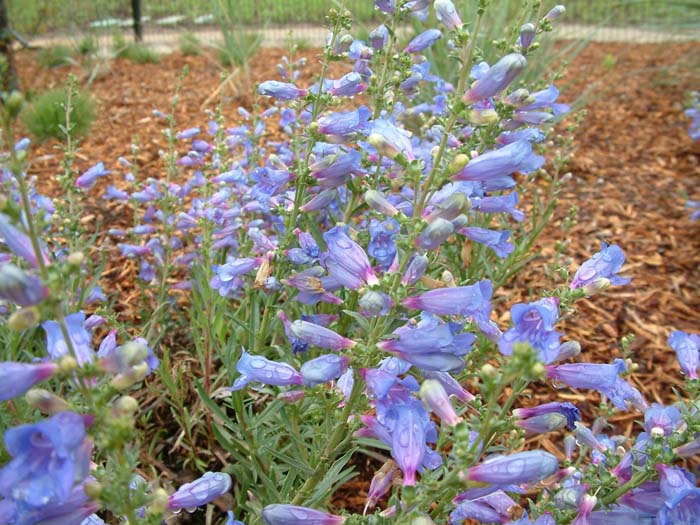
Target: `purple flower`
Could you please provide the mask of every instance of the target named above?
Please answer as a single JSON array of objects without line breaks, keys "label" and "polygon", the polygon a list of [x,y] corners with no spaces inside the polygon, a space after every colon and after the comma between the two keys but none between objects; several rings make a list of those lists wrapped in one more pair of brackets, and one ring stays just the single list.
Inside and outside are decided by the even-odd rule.
[{"label": "purple flower", "polygon": [[181,131],[176,134],[176,139],[181,140],[185,140],[190,139],[194,137],[198,134],[200,133],[200,128],[196,127],[192,127],[194,128],[189,128],[185,130]]},{"label": "purple flower", "polygon": [[[513,414],[520,419],[516,424],[521,427],[533,433],[537,433],[539,428],[547,428],[543,431],[549,431],[566,426],[572,431],[575,423],[580,420],[580,412],[576,406],[568,402],[552,402],[529,408],[522,408],[514,410]],[[550,428],[550,425],[556,425],[555,428]],[[561,417],[562,419],[556,417],[552,418],[552,415]]]},{"label": "purple flower", "polygon": [[393,14],[395,9],[394,0],[374,0],[375,8],[386,14]]},{"label": "purple flower", "polygon": [[536,29],[533,23],[527,23],[520,27],[520,33],[518,43],[523,50],[527,50],[531,46],[536,34]]},{"label": "purple flower", "polygon": [[176,510],[194,508],[204,505],[222,496],[230,490],[232,483],[230,475],[219,472],[206,472],[201,477],[194,481],[183,485],[174,493],[168,498],[168,509],[172,511]]},{"label": "purple flower", "polygon": [[339,356],[335,354],[328,354],[320,356],[305,363],[301,366],[300,371],[304,385],[310,387],[322,384],[340,377],[348,368],[349,358],[345,356]]},{"label": "purple flower", "polygon": [[411,40],[405,49],[406,52],[411,53],[417,53],[422,51],[427,48],[432,46],[436,41],[442,37],[441,31],[437,29],[428,29]]},{"label": "purple flower", "polygon": [[[91,337],[84,325],[86,315],[82,312],[76,312],[65,317],[65,323],[74,355],[77,360],[79,365],[90,363],[94,360],[95,354],[91,344]],[[65,355],[72,355],[65,340],[60,325],[55,321],[46,321],[41,325],[47,336],[46,348],[48,353],[52,359],[58,359]]]},{"label": "purple flower", "polygon": [[319,132],[328,135],[332,135],[344,140],[357,133],[366,133],[369,129],[369,119],[371,115],[371,111],[365,106],[361,106],[356,111],[350,111],[331,113],[323,117],[318,120]]},{"label": "purple flower", "polygon": [[434,5],[436,17],[448,30],[454,30],[462,27],[463,23],[452,1],[450,0],[435,0]]},{"label": "purple flower", "polygon": [[360,152],[355,150],[351,150],[344,153],[340,152],[336,154],[327,155],[315,161],[310,167],[312,176],[317,179],[319,185],[323,188],[336,188],[345,184],[354,175],[360,176],[365,173],[361,166],[361,162],[362,156]]},{"label": "purple flower", "polygon": [[680,331],[675,331],[670,334],[667,342],[676,353],[678,361],[682,371],[691,379],[698,379],[697,371],[700,366],[700,336]]},{"label": "purple flower", "polygon": [[307,92],[306,90],[298,88],[294,84],[277,81],[265,81],[258,86],[258,93],[262,95],[269,96],[282,100],[294,100],[305,96]]},{"label": "purple flower", "polygon": [[625,255],[619,246],[601,243],[601,251],[595,254],[587,261],[583,263],[576,273],[570,285],[571,290],[577,289],[582,287],[595,290],[595,288],[606,287],[609,285],[627,285],[632,279],[620,277],[616,275],[621,269],[625,261]]},{"label": "purple flower", "polygon": [[420,397],[437,417],[449,426],[454,426],[461,420],[455,411],[449,399],[447,392],[439,381],[432,379],[426,379],[423,383],[420,390]]},{"label": "purple flower", "polygon": [[370,286],[378,285],[378,280],[369,262],[367,255],[360,245],[356,243],[348,236],[344,227],[337,226],[323,234],[328,250],[321,255],[321,262],[336,281],[347,288],[356,289],[362,287],[365,283]]},{"label": "purple flower", "polygon": [[383,49],[387,45],[389,38],[389,32],[387,27],[383,24],[372,30],[369,34],[369,42],[372,48],[376,51]]},{"label": "purple flower", "polygon": [[378,502],[380,498],[386,494],[392,486],[395,478],[399,471],[394,460],[388,460],[375,474],[371,481],[367,496],[367,501],[365,506],[365,510],[374,508]]},{"label": "purple flower", "polygon": [[413,255],[403,276],[401,282],[403,285],[408,286],[415,284],[424,274],[428,266],[429,260],[426,255],[417,254]]},{"label": "purple flower", "polygon": [[403,486],[410,486],[415,485],[415,475],[417,470],[423,462],[425,454],[426,429],[429,419],[427,412],[417,403],[403,404],[392,405],[388,417],[388,427],[391,434],[391,452],[392,456],[403,473]]},{"label": "purple flower", "polygon": [[[0,236],[9,250],[19,257],[23,259],[34,268],[38,268],[38,261],[31,240],[28,236],[21,232],[12,225],[8,217],[4,214],[0,214]],[[49,265],[50,261],[43,247],[41,247],[41,255],[45,265]]]},{"label": "purple flower", "polygon": [[9,400],[24,393],[36,384],[45,380],[55,374],[58,366],[54,363],[42,363],[32,364],[16,362],[0,362],[0,401]]},{"label": "purple flower", "polygon": [[261,356],[255,356],[248,353],[243,349],[241,357],[236,366],[237,370],[241,375],[235,380],[231,389],[233,391],[239,390],[245,387],[249,382],[257,382],[270,385],[283,386],[298,385],[302,384],[302,376],[290,364],[275,362]]},{"label": "purple flower", "polygon": [[555,473],[559,467],[557,458],[551,454],[543,451],[535,450],[506,455],[493,456],[487,459],[482,463],[468,469],[466,476],[467,480],[503,485],[526,483],[539,481]]},{"label": "purple flower", "polygon": [[340,525],[344,523],[345,517],[330,514],[320,511],[304,507],[282,504],[273,504],[265,507],[262,512],[262,520],[265,525]]},{"label": "purple flower", "polygon": [[390,218],[381,222],[372,218],[369,226],[370,240],[367,251],[369,255],[375,258],[382,269],[386,271],[390,267],[396,256],[397,251],[394,241],[400,230],[400,224],[395,220]]},{"label": "purple flower", "polygon": [[393,159],[402,154],[409,161],[416,160],[410,138],[410,132],[396,126],[394,123],[387,119],[380,118],[373,121],[371,131],[368,140],[370,144],[376,148],[379,153],[389,158]]},{"label": "purple flower", "polygon": [[556,5],[546,14],[544,18],[549,21],[553,21],[557,19],[565,13],[566,9],[564,5]]},{"label": "purple flower", "polygon": [[90,168],[76,179],[76,186],[82,189],[88,190],[92,188],[98,178],[108,175],[110,171],[105,169],[104,164],[100,162]]},{"label": "purple flower", "polygon": [[649,434],[653,434],[655,429],[662,431],[664,436],[669,436],[677,429],[682,421],[681,412],[674,406],[664,407],[654,402],[645,412],[645,421],[644,425],[645,431]]},{"label": "purple flower", "polygon": [[84,417],[71,412],[62,412],[38,423],[21,425],[7,430],[4,437],[5,447],[12,458],[0,471],[0,497],[31,507],[44,507],[50,504],[61,504],[68,499],[75,484],[85,478],[89,472],[91,443],[86,434],[86,421]]},{"label": "purple flower", "polygon": [[471,160],[462,170],[453,177],[454,180],[477,181],[483,182],[487,191],[494,189],[506,189],[515,185],[514,180],[509,176],[516,172],[528,173],[539,169],[544,163],[544,157],[534,154],[531,143],[522,139],[498,149],[488,151]]},{"label": "purple flower", "polygon": [[26,273],[18,267],[11,263],[3,263],[0,267],[0,298],[25,307],[35,305],[42,301],[48,296],[49,292],[48,288],[43,285],[41,279],[35,276]]},{"label": "purple flower", "polygon": [[502,490],[497,490],[488,494],[472,499],[463,499],[461,498],[456,508],[450,515],[450,525],[456,525],[461,524],[467,519],[481,523],[503,523],[511,517],[512,512],[517,506],[516,502]]},{"label": "purple flower", "polygon": [[486,71],[471,87],[466,93],[464,97],[465,101],[473,103],[495,96],[505,89],[527,66],[527,59],[520,54],[512,53],[503,57],[493,66]]},{"label": "purple flower", "polygon": [[504,333],[499,340],[499,351],[504,355],[512,355],[515,343],[526,343],[533,347],[538,353],[541,360],[546,363],[550,363],[557,358],[559,351],[561,334],[553,329],[558,317],[558,298],[545,298],[529,304],[521,303],[514,305],[511,309],[511,318],[514,326]]},{"label": "purple flower", "polygon": [[302,320],[289,321],[284,312],[280,311],[278,316],[284,325],[285,332],[292,345],[294,353],[306,351],[310,345],[316,347],[338,351],[351,348],[357,344],[355,341],[344,337],[332,330],[314,323]]},{"label": "purple flower", "polygon": [[613,364],[578,363],[558,365],[549,365],[546,367],[547,371],[547,376],[553,380],[562,382],[574,388],[578,388],[599,390],[612,388],[615,384],[619,374],[626,370],[626,366],[622,360],[616,359]]},{"label": "purple flower", "polygon": [[336,96],[352,96],[363,92],[367,87],[359,73],[351,72],[334,81],[332,87],[328,90],[329,94]]},{"label": "purple flower", "polygon": [[437,248],[447,240],[455,231],[454,225],[451,221],[438,217],[437,217],[424,228],[414,242],[416,247],[429,251]]},{"label": "purple flower", "polygon": [[510,231],[499,231],[476,227],[466,227],[459,230],[460,234],[464,235],[473,241],[487,246],[493,250],[498,257],[502,258],[506,257],[515,250],[514,246],[508,239],[510,236]]}]

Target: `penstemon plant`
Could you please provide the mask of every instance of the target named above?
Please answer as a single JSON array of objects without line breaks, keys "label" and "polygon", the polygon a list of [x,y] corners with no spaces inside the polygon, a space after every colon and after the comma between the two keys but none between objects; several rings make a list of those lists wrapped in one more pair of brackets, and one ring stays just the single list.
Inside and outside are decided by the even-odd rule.
[{"label": "penstemon plant", "polygon": [[[134,226],[90,234],[77,219],[81,200],[109,174],[101,162],[79,175],[74,170],[75,147],[68,129],[61,184],[68,197],[57,206],[34,190],[25,139],[15,142],[13,124],[23,102],[16,92],[3,95],[3,189],[0,235],[4,240],[0,285],[5,321],[1,332],[9,360],[0,363],[0,390],[5,456],[0,472],[0,525],[176,522],[181,509],[192,511],[232,492],[233,503],[225,524],[272,525],[485,523],[548,524],[694,524],[700,508],[695,476],[676,464],[700,450],[697,371],[700,364],[700,336],[676,331],[668,338],[688,379],[674,406],[651,405],[624,376],[634,370],[627,338],[621,342],[622,358],[606,364],[577,361],[583,346],[555,330],[560,313],[574,313],[577,300],[630,282],[620,274],[625,258],[620,246],[606,244],[577,270],[567,286],[541,292],[541,299],[511,306],[511,326],[504,330],[492,319],[499,289],[529,263],[537,237],[552,216],[572,142],[552,127],[570,108],[558,101],[558,90],[543,78],[530,85],[519,81],[539,43],[566,9],[560,5],[546,11],[542,1],[526,2],[528,18],[504,30],[503,57],[488,65],[477,43],[489,1],[478,0],[475,18],[464,22],[451,0],[375,0],[375,7],[386,20],[363,41],[352,38],[352,17],[342,4],[328,12],[329,35],[314,85],[299,86],[304,60],[285,59],[279,68],[281,80],[262,81],[252,112],[240,107],[238,126],[226,128],[223,107],[211,113],[207,127],[176,131],[177,88],[169,114],[156,112],[166,123],[165,177],[143,180],[138,169],[138,145],[132,146],[134,160],[120,159],[126,184],[114,181],[100,197],[134,216]],[[204,473],[173,491],[147,459],[139,418],[146,411],[139,399],[141,389],[160,394],[181,431],[172,449],[182,451],[179,466]],[[122,327],[109,306],[85,315],[114,292],[97,287],[100,269],[92,260],[90,246],[99,235],[115,240],[121,258],[135,261],[145,308],[142,318]],[[555,400],[533,407],[526,394],[545,380],[557,388],[595,389],[603,398],[598,419],[586,426],[576,405]],[[375,469],[361,512],[328,509],[328,502],[367,457]],[[644,415],[637,436],[619,436],[606,419],[616,410],[635,410]],[[454,83],[436,76],[424,54],[434,46],[444,46],[454,63]],[[526,438],[550,432],[564,434],[561,450],[528,448]],[[426,21],[431,10],[439,23],[404,43],[399,35],[410,20]],[[176,347],[171,331],[188,334]],[[179,360],[183,347],[192,354],[185,365]],[[211,505],[202,522],[215,521]],[[351,71],[335,75],[350,60]]]}]

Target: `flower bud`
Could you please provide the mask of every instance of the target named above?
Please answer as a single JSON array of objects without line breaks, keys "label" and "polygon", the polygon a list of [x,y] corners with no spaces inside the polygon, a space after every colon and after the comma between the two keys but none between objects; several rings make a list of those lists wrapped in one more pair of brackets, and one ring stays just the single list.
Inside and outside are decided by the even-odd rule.
[{"label": "flower bud", "polygon": [[544,17],[546,20],[553,21],[561,17],[565,13],[566,9],[564,5],[557,5],[551,9]]},{"label": "flower bud", "polygon": [[113,410],[116,415],[130,415],[135,413],[139,409],[139,405],[137,400],[130,396],[122,396],[114,402],[113,406]]},{"label": "flower bud", "polygon": [[16,118],[20,111],[24,102],[24,98],[21,92],[13,90],[6,99],[5,103],[8,113],[12,118]]},{"label": "flower bud", "polygon": [[390,459],[375,473],[372,479],[368,493],[367,502],[365,506],[365,510],[374,508],[381,497],[385,495],[391,487],[395,478],[399,474],[399,470],[394,460]]},{"label": "flower bud", "polygon": [[462,27],[463,23],[452,1],[450,0],[435,0],[434,6],[436,17],[439,21],[445,25],[448,30],[454,30]]},{"label": "flower bud", "polygon": [[22,269],[11,263],[5,263],[0,266],[0,298],[7,300],[24,307],[32,306],[40,302],[48,296],[48,290],[42,283],[38,277],[25,273]]},{"label": "flower bud", "polygon": [[529,92],[526,88],[521,88],[514,91],[508,95],[503,99],[503,102],[509,105],[518,108],[530,104],[534,102],[534,97],[531,97]]},{"label": "flower bud", "polygon": [[459,192],[455,192],[442,202],[426,216],[426,221],[431,222],[438,218],[446,219],[450,221],[467,212],[471,207],[471,202],[465,194]]},{"label": "flower bud", "polygon": [[555,360],[555,362],[565,361],[578,355],[581,351],[581,344],[577,341],[568,341],[560,345],[559,352]]},{"label": "flower bud", "polygon": [[79,267],[84,262],[85,256],[83,252],[78,251],[72,253],[68,255],[66,261],[70,266]]},{"label": "flower bud", "polygon": [[610,279],[603,277],[601,277],[586,285],[582,287],[585,292],[587,296],[594,295],[603,291],[607,290],[611,285]]},{"label": "flower bud", "polygon": [[168,507],[169,496],[166,491],[162,488],[156,488],[152,493],[151,498],[151,502],[149,506],[149,513],[156,515],[162,514]]},{"label": "flower bud", "polygon": [[85,482],[84,487],[85,494],[92,500],[98,500],[103,490],[103,485],[99,482],[95,480],[92,480]]},{"label": "flower bud", "polygon": [[449,172],[452,174],[456,173],[464,168],[468,164],[471,159],[468,155],[461,153],[456,155],[450,164],[449,168]]},{"label": "flower bud", "polygon": [[8,328],[13,331],[18,332],[24,331],[34,327],[40,322],[40,315],[39,311],[36,307],[32,306],[31,307],[23,308],[16,311],[10,316],[7,322]]},{"label": "flower bud", "polygon": [[522,49],[525,50],[529,49],[533,42],[536,34],[536,29],[533,23],[527,23],[520,27],[520,34],[519,43]]},{"label": "flower bud", "polygon": [[179,489],[168,498],[167,507],[170,510],[188,509],[198,507],[206,504],[222,496],[230,490],[232,483],[230,475],[220,472],[206,472],[203,476],[193,482],[182,485]]},{"label": "flower bud", "polygon": [[389,306],[389,298],[385,294],[372,290],[367,290],[362,296],[359,301],[359,305],[362,313],[369,316],[379,316],[386,312]]},{"label": "flower bud", "polygon": [[287,391],[281,392],[277,395],[277,399],[278,399],[284,403],[291,404],[297,402],[305,397],[305,390],[289,390]]},{"label": "flower bud", "polygon": [[121,373],[115,376],[110,383],[115,388],[118,390],[123,390],[127,389],[136,383],[141,381],[145,378],[149,371],[148,365],[144,362],[143,362],[133,367],[126,373]]},{"label": "flower bud", "polygon": [[383,215],[391,217],[397,214],[398,210],[386,199],[382,193],[376,190],[370,189],[365,192],[364,199],[368,206],[373,210]]},{"label": "flower bud", "polygon": [[415,254],[409,263],[407,268],[402,278],[401,283],[405,286],[413,285],[423,276],[427,268],[429,261],[428,256]]},{"label": "flower bud", "polygon": [[59,372],[63,374],[70,374],[76,371],[79,366],[77,360],[73,357],[69,355],[65,355],[60,358],[58,364],[59,368]]},{"label": "flower bud", "polygon": [[419,394],[421,398],[438,417],[449,426],[453,426],[461,421],[451,404],[448,396],[442,385],[439,381],[432,379],[426,379],[423,383],[420,389]]},{"label": "flower bud", "polygon": [[455,229],[453,225],[450,221],[441,218],[437,218],[432,222],[428,224],[415,240],[414,244],[418,247],[427,250],[435,249],[443,243],[454,233]]},{"label": "flower bud", "polygon": [[494,366],[489,363],[487,363],[481,367],[481,372],[484,376],[492,378],[496,376],[497,374],[497,370]]},{"label": "flower bud", "polygon": [[469,114],[469,122],[477,126],[484,126],[496,123],[500,118],[497,112],[493,109],[473,109]]},{"label": "flower bud", "polygon": [[56,395],[44,389],[34,388],[25,393],[25,399],[31,407],[38,410],[47,415],[53,415],[60,412],[70,411],[70,406],[68,402]]},{"label": "flower bud", "polygon": [[502,91],[524,70],[527,65],[527,59],[523,56],[517,53],[512,53],[503,57],[493,66],[478,80],[474,83],[464,96],[465,101],[473,103],[496,95]]},{"label": "flower bud", "polygon": [[324,512],[304,507],[284,504],[273,504],[265,507],[262,512],[262,520],[265,525],[342,525],[345,521],[345,517],[334,515]]}]

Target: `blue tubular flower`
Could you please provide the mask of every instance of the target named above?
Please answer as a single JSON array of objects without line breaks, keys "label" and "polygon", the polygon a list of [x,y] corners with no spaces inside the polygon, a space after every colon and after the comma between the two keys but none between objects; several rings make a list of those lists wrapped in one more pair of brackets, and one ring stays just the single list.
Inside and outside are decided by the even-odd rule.
[{"label": "blue tubular flower", "polygon": [[[23,259],[34,268],[38,268],[38,261],[30,238],[12,225],[8,217],[4,214],[0,213],[0,238],[4,243],[14,254]],[[50,261],[44,249],[41,247],[43,261],[45,265],[49,265]]]},{"label": "blue tubular flower", "polygon": [[415,475],[417,470],[423,462],[425,457],[426,427],[430,417],[418,402],[407,404],[397,404],[390,409],[388,426],[392,437],[391,446],[391,455],[403,473],[403,486],[414,486],[416,481]]},{"label": "blue tubular flower", "polygon": [[63,412],[35,424],[26,424],[7,430],[4,437],[5,446],[12,459],[0,471],[0,496],[17,504],[37,508],[52,504],[60,504],[68,499],[75,483],[85,478],[89,470],[91,444],[86,434],[84,417],[71,412]]},{"label": "blue tubular flower", "polygon": [[534,40],[536,33],[536,29],[533,23],[527,23],[520,27],[520,33],[518,41],[518,45],[525,51],[531,46]]},{"label": "blue tubular flower", "polygon": [[402,304],[408,308],[416,309],[439,315],[462,315],[474,318],[482,329],[488,322],[490,318],[491,304],[490,302],[493,290],[490,280],[483,280],[473,285],[435,289],[417,296],[409,297],[403,300]]},{"label": "blue tubular flower", "polygon": [[345,153],[327,155],[314,162],[310,167],[312,176],[317,179],[319,185],[323,188],[336,188],[342,186],[350,179],[352,175],[364,175],[364,171],[360,165],[362,157],[361,153],[355,150],[351,150]]},{"label": "blue tubular flower", "polygon": [[574,388],[592,389],[597,390],[608,389],[613,388],[620,373],[627,370],[623,360],[617,359],[612,364],[577,363],[558,365],[548,365],[546,368],[548,377],[556,381],[562,382]]},{"label": "blue tubular flower", "polygon": [[463,23],[452,1],[450,0],[435,0],[434,6],[436,18],[449,30],[454,30],[462,27]]},{"label": "blue tubular flower", "polygon": [[478,227],[466,227],[459,230],[459,232],[475,242],[486,245],[494,251],[499,258],[504,258],[514,251],[514,245],[508,240],[510,236],[510,231],[505,230],[501,231],[492,230]]},{"label": "blue tubular flower", "polygon": [[499,340],[499,351],[504,355],[512,355],[514,345],[518,343],[527,343],[537,351],[541,360],[545,363],[550,363],[557,358],[559,351],[561,334],[553,329],[558,317],[558,298],[544,298],[533,303],[526,304],[522,303],[514,305],[511,309],[511,318],[514,326],[504,333]]},{"label": "blue tubular flower", "polygon": [[354,72],[350,72],[339,79],[335,80],[332,86],[328,91],[329,94],[336,96],[352,96],[361,93],[366,89],[366,85],[363,81],[362,76],[358,73]]},{"label": "blue tubular flower", "polygon": [[40,278],[26,273],[18,267],[11,263],[3,263],[0,267],[0,298],[25,307],[37,304],[45,299],[49,293],[48,288],[43,285]]},{"label": "blue tubular flower", "polygon": [[502,195],[482,197],[477,199],[472,199],[472,207],[482,213],[509,213],[513,219],[519,222],[523,221],[525,217],[524,213],[516,208],[519,198],[517,190],[510,193]]},{"label": "blue tubular flower", "polygon": [[234,391],[242,389],[250,382],[257,382],[270,385],[281,386],[299,385],[302,384],[302,376],[291,365],[284,363],[277,363],[261,356],[254,356],[248,353],[243,349],[242,355],[236,366],[237,370],[241,375],[234,382],[230,390]]},{"label": "blue tubular flower", "polygon": [[581,419],[580,412],[576,406],[568,402],[553,402],[529,408],[521,408],[513,410],[513,414],[521,420],[515,423],[521,427],[534,432],[533,423],[549,423],[545,419],[531,420],[554,414],[563,416],[563,421],[559,428],[566,426],[572,431],[575,423]]},{"label": "blue tubular flower", "polygon": [[696,334],[690,334],[680,331],[674,331],[669,335],[668,342],[669,346],[676,352],[677,357],[681,370],[687,375],[689,379],[698,379],[697,371],[700,366],[700,337]]},{"label": "blue tubular flower", "polygon": [[660,482],[659,487],[666,506],[672,509],[678,505],[683,500],[691,496],[695,499],[700,492],[695,483],[695,477],[684,469],[662,464],[655,466],[660,477]]},{"label": "blue tubular flower", "polygon": [[411,40],[405,49],[406,52],[411,53],[418,53],[431,46],[442,37],[441,31],[437,29],[428,29]]},{"label": "blue tubular flower", "polygon": [[449,373],[436,371],[425,371],[423,375],[427,379],[434,379],[440,382],[448,395],[454,396],[462,402],[467,403],[475,399],[475,396],[463,388],[459,382],[453,377]]},{"label": "blue tubular flower", "polygon": [[495,96],[505,89],[527,66],[527,59],[522,55],[516,53],[512,53],[503,57],[492,67],[487,70],[471,87],[464,96],[464,100],[471,103]]},{"label": "blue tubular flower", "polygon": [[411,259],[401,280],[402,285],[409,286],[415,284],[424,274],[428,266],[429,260],[426,255],[415,254]]},{"label": "blue tubular flower", "polygon": [[[82,312],[77,312],[69,315],[65,317],[65,321],[72,348],[79,365],[90,363],[94,360],[95,354],[91,344],[91,337],[84,325],[86,315]],[[71,355],[60,326],[56,321],[46,321],[41,325],[47,336],[47,341],[46,345],[47,351],[52,359],[58,359],[65,355]]]},{"label": "blue tubular flower", "polygon": [[468,333],[459,333],[462,327],[456,323],[440,323],[437,317],[424,313],[421,322],[416,325],[409,324],[399,328],[394,333],[394,338],[376,344],[380,349],[394,353],[403,360],[416,366],[422,370],[446,372],[460,370],[464,365],[463,356],[469,352],[475,339],[475,335]]},{"label": "blue tubular flower", "polygon": [[415,246],[424,250],[432,250],[437,248],[447,240],[455,231],[455,227],[451,221],[438,217],[427,225],[415,240],[414,242]]},{"label": "blue tubular flower", "polygon": [[355,134],[368,132],[369,128],[369,119],[371,115],[371,111],[365,106],[361,106],[356,111],[350,111],[331,113],[323,117],[318,120],[318,129],[320,133],[337,137],[344,142]]},{"label": "blue tubular flower", "polygon": [[632,279],[621,277],[616,275],[621,269],[625,261],[625,255],[619,246],[605,243],[601,243],[601,251],[595,254],[587,261],[583,263],[576,273],[570,285],[571,290],[583,287],[594,291],[612,285],[627,285]]},{"label": "blue tubular flower", "polygon": [[174,493],[169,497],[167,507],[171,511],[198,507],[206,504],[222,496],[230,490],[232,483],[230,475],[223,473],[206,472],[201,477],[194,481],[183,485]]},{"label": "blue tubular flower", "polygon": [[362,287],[365,283],[370,286],[378,284],[378,280],[369,262],[367,255],[360,245],[356,243],[348,236],[344,227],[337,226],[323,234],[328,250],[322,254],[321,261],[328,271],[330,275],[342,285],[348,288],[355,289]]},{"label": "blue tubular flower", "polygon": [[367,251],[369,255],[376,259],[382,269],[386,271],[390,267],[396,256],[397,251],[394,241],[400,230],[400,224],[395,220],[390,218],[384,221],[372,220],[369,226],[370,240]]},{"label": "blue tubular flower", "polygon": [[480,497],[473,499],[461,499],[455,509],[450,515],[450,524],[457,525],[463,523],[466,518],[481,523],[502,523],[506,520],[510,519],[512,513],[517,507],[517,503],[501,489]]},{"label": "blue tubular flower", "polygon": [[0,401],[9,400],[24,393],[36,384],[50,378],[57,370],[57,365],[54,363],[42,363],[32,364],[16,362],[0,362]]},{"label": "blue tubular flower", "polygon": [[559,467],[557,458],[551,454],[543,451],[536,450],[501,456],[492,456],[481,463],[468,469],[465,479],[499,485],[505,485],[537,482],[555,473]]},{"label": "blue tubular flower", "polygon": [[648,404],[643,397],[639,390],[634,387],[622,378],[618,377],[612,387],[608,388],[599,388],[600,392],[606,395],[613,404],[620,410],[627,410],[632,406],[641,410],[647,410]]},{"label": "blue tubular flower", "polygon": [[380,118],[373,121],[371,131],[368,140],[370,144],[376,148],[379,153],[389,158],[393,159],[402,154],[409,162],[416,159],[410,139],[411,133],[396,126],[394,123],[387,119]]},{"label": "blue tubular flower", "polygon": [[668,407],[664,407],[654,402],[645,412],[645,421],[644,425],[646,433],[652,434],[659,430],[665,436],[669,436],[677,429],[682,421],[681,412],[674,406]]},{"label": "blue tubular flower", "polygon": [[101,162],[93,166],[77,178],[75,183],[77,187],[86,190],[91,189],[94,185],[98,178],[108,175],[111,171],[106,170],[103,163]]},{"label": "blue tubular flower", "polygon": [[320,356],[305,363],[301,366],[300,371],[304,385],[310,387],[322,384],[338,378],[348,369],[349,358],[345,356],[340,356],[333,354],[328,354]]},{"label": "blue tubular flower", "polygon": [[389,40],[389,32],[387,27],[383,24],[372,30],[369,34],[369,41],[372,48],[376,51],[383,49],[387,44]]},{"label": "blue tubular flower", "polygon": [[265,507],[262,512],[262,520],[265,525],[342,525],[345,521],[344,517],[304,507],[280,504],[273,504]]},{"label": "blue tubular flower", "polygon": [[454,426],[461,420],[455,411],[449,399],[449,396],[440,382],[434,379],[426,379],[422,384],[419,395],[424,402],[437,417],[446,424],[450,426]]},{"label": "blue tubular flower", "polygon": [[306,96],[307,91],[298,87],[291,83],[286,83],[278,81],[265,81],[258,86],[258,93],[262,95],[269,96],[282,100],[294,100]]},{"label": "blue tubular flower", "polygon": [[317,347],[337,351],[351,348],[356,345],[355,341],[348,339],[325,327],[307,321],[299,320],[291,322],[283,312],[279,311],[278,316],[284,325],[285,332],[292,345],[294,353],[301,352],[307,350],[309,345]]},{"label": "blue tubular flower", "polygon": [[510,176],[516,172],[529,173],[538,169],[544,164],[544,157],[534,154],[531,143],[522,139],[495,150],[488,151],[471,160],[460,172],[453,176],[453,180],[476,181],[483,182],[487,191],[495,189],[506,189],[515,185],[515,181]]},{"label": "blue tubular flower", "polygon": [[700,108],[688,108],[684,113],[687,117],[692,119],[691,123],[688,130],[689,135],[692,140],[700,140]]}]

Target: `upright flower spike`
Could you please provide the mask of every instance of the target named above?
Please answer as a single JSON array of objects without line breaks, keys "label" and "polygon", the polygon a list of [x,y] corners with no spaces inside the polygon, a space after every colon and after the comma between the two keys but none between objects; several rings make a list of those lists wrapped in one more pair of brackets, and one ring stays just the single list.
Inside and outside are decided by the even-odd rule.
[{"label": "upright flower spike", "polygon": [[230,475],[219,472],[206,472],[201,477],[194,481],[183,485],[174,493],[168,499],[167,509],[173,511],[183,509],[195,508],[206,504],[222,496],[230,490],[232,483]]},{"label": "upright flower spike", "polygon": [[273,504],[265,507],[262,512],[262,520],[265,525],[342,525],[345,521],[344,517],[335,515],[309,508],[298,506],[282,504]]},{"label": "upright flower spike", "polygon": [[625,261],[625,255],[619,246],[605,243],[601,243],[601,251],[595,254],[578,269],[570,285],[571,289],[583,288],[592,293],[600,289],[603,289],[610,285],[627,285],[632,279],[618,276],[617,274],[621,269]]},{"label": "upright flower spike", "polygon": [[33,386],[49,378],[55,374],[58,368],[55,363],[40,363],[34,364],[15,362],[0,362],[0,401],[5,401],[13,398],[25,393]]},{"label": "upright flower spike", "polygon": [[697,371],[700,366],[700,337],[696,334],[690,334],[680,331],[674,331],[669,335],[668,344],[676,353],[679,364],[683,373],[687,375],[689,379],[697,379],[698,375]]},{"label": "upright flower spike", "polygon": [[326,267],[330,275],[342,285],[352,289],[360,288],[365,284],[373,286],[379,282],[369,262],[367,255],[360,245],[353,241],[347,234],[344,227],[337,226],[322,234],[328,249],[322,256],[321,261]]},{"label": "upright flower spike", "polygon": [[244,349],[236,367],[241,376],[236,379],[231,389],[233,391],[239,390],[245,387],[249,382],[257,382],[270,385],[281,386],[300,385],[303,381],[301,374],[294,369],[291,365],[284,363],[277,363],[261,356],[254,356],[248,353]]},{"label": "upright flower spike", "polygon": [[513,80],[524,70],[527,65],[527,60],[523,55],[516,53],[511,53],[503,57],[472,85],[465,95],[464,100],[469,103],[474,103],[495,96],[508,87]]},{"label": "upright flower spike", "polygon": [[536,482],[553,475],[559,469],[559,463],[555,456],[543,451],[536,450],[523,452],[502,456],[493,456],[481,463],[468,469],[465,479],[499,485],[505,485]]}]

